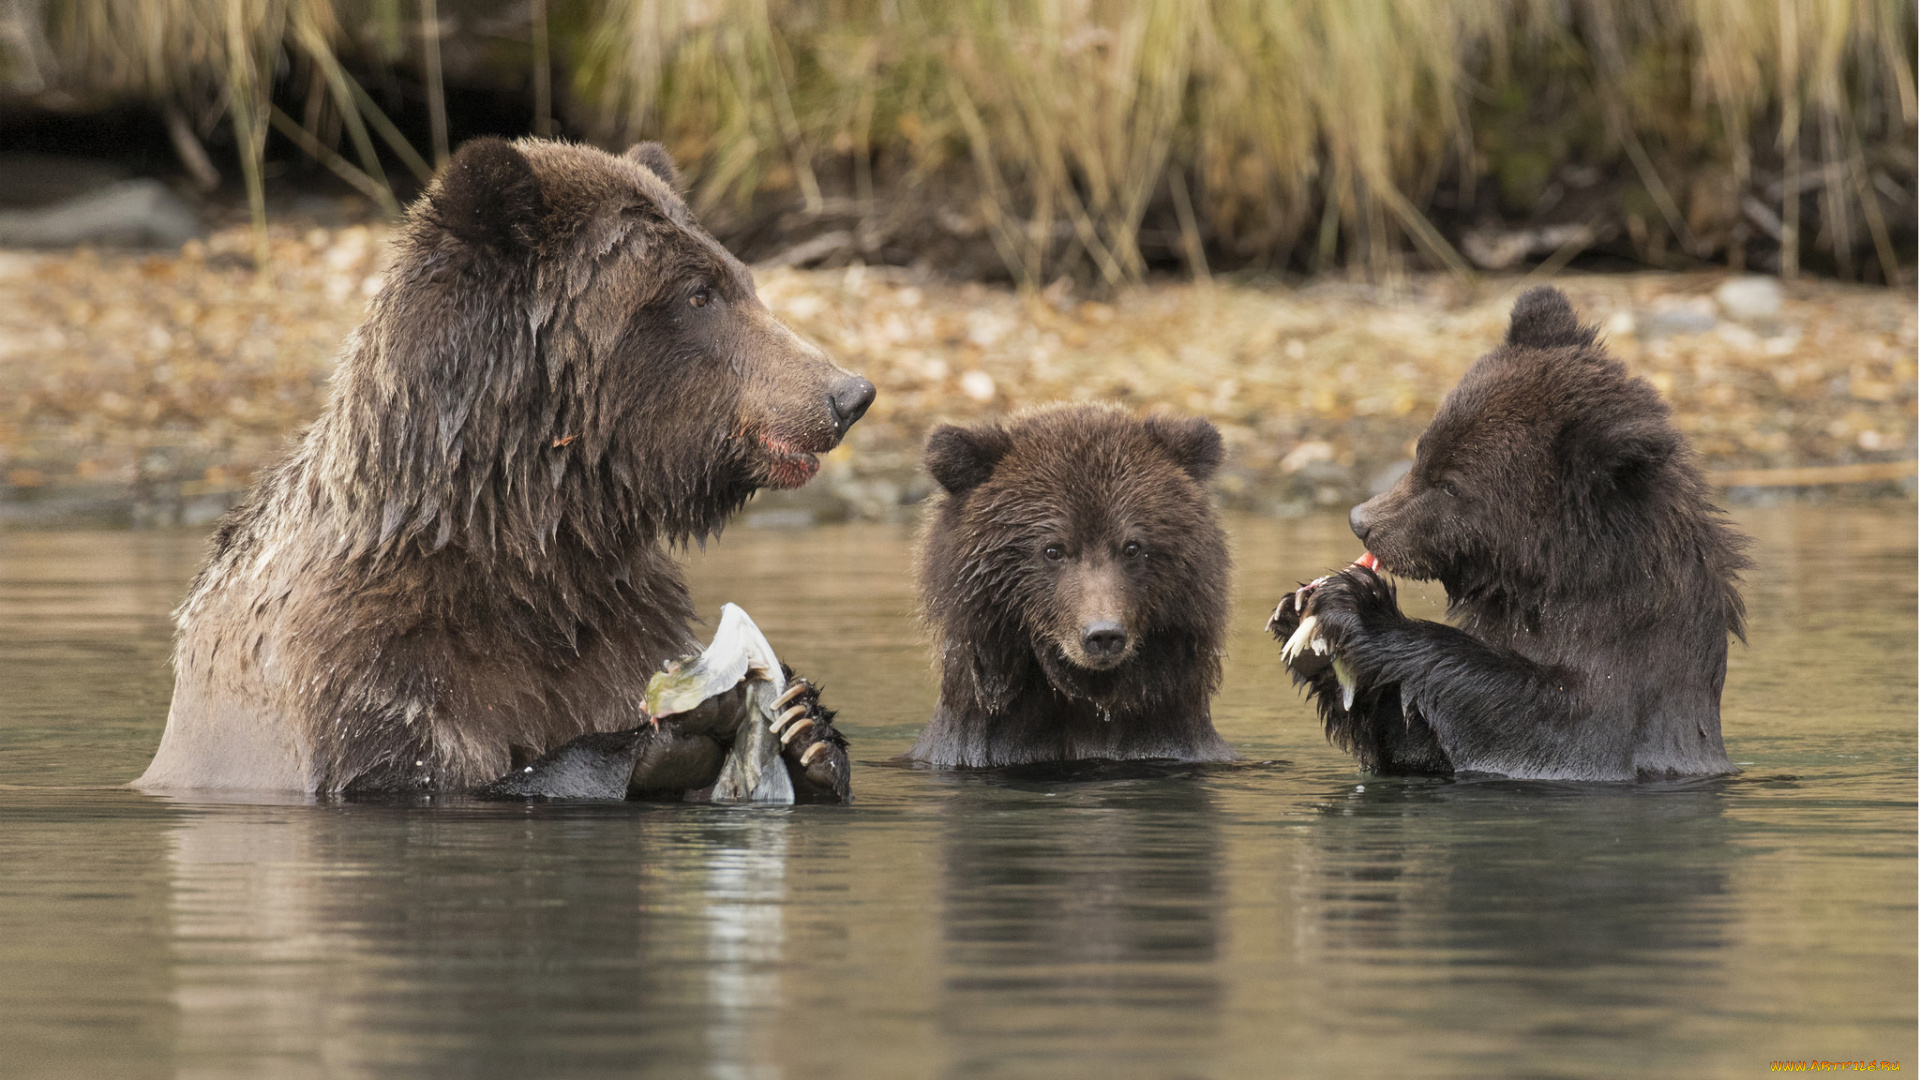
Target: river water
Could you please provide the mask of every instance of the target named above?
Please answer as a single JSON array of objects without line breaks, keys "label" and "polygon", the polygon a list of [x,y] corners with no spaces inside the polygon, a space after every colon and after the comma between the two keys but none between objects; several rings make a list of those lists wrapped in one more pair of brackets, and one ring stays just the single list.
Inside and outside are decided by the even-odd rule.
[{"label": "river water", "polygon": [[[826,685],[857,758],[854,806],[754,809],[665,806],[253,804],[150,797],[123,790],[156,746],[169,696],[169,614],[202,556],[199,536],[146,533],[0,534],[0,1004],[0,1075],[11,1077],[634,1076],[742,1078],[1756,1075],[1775,1061],[1916,1061],[1916,521],[1913,507],[1742,509],[1760,567],[1747,583],[1752,645],[1734,648],[1723,713],[1738,779],[1640,786],[1376,779],[1327,746],[1260,629],[1281,590],[1358,552],[1340,517],[1231,521],[1238,603],[1217,725],[1247,760],[1234,766],[946,775],[893,766],[933,704],[936,688],[911,608],[908,528],[858,524],[795,532],[737,529],[688,560],[703,614],[739,601],[788,660]],[[1437,590],[1406,585],[1405,606],[1430,613]]]}]

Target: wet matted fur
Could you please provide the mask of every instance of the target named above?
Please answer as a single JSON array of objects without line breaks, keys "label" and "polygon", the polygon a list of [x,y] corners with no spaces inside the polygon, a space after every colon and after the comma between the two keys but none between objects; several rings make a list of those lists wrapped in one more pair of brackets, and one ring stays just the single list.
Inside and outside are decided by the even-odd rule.
[{"label": "wet matted fur", "polygon": [[[1387,572],[1443,584],[1455,626],[1403,617],[1390,583],[1364,567],[1350,568],[1310,591],[1307,606],[1359,687],[1349,710],[1330,670],[1306,681],[1331,739],[1373,770],[1389,773],[1485,773],[1528,778],[1628,780],[1730,773],[1719,721],[1729,635],[1743,635],[1744,608],[1736,586],[1746,544],[1710,502],[1710,490],[1656,390],[1609,355],[1559,291],[1542,286],[1518,299],[1505,342],[1470,368],[1420,439],[1413,467],[1392,489],[1352,510],[1353,529]],[[1284,642],[1301,620],[1290,595],[1276,612],[1272,630]]]},{"label": "wet matted fur", "polygon": [[941,671],[940,704],[908,758],[941,766],[993,766],[1086,759],[1228,760],[1235,756],[1211,725],[1210,701],[1219,681],[1230,562],[1205,486],[1221,460],[1221,437],[1206,420],[1163,417],[1140,419],[1113,405],[1062,405],[1030,411],[1001,424],[938,428],[929,437],[925,464],[946,493],[928,516],[918,547],[922,600]]},{"label": "wet matted fur", "polygon": [[175,692],[165,735],[139,787],[330,792],[463,790],[582,734],[631,729],[645,720],[640,691],[664,660],[693,650],[691,601],[670,549],[712,535],[756,488],[804,484],[873,393],[779,323],[758,300],[750,273],[690,218],[665,151],[649,144],[620,155],[558,142],[482,139],[464,145],[400,228],[384,286],[346,347],[322,416],[217,529],[210,559],[178,613]]}]

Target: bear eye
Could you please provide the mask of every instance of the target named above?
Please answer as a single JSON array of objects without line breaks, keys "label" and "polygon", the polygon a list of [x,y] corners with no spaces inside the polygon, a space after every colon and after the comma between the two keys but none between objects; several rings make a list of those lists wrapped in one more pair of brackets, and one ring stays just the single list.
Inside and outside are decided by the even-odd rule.
[{"label": "bear eye", "polygon": [[713,300],[713,294],[711,289],[703,285],[695,289],[688,297],[689,304],[695,308],[704,308]]},{"label": "bear eye", "polygon": [[1125,557],[1134,558],[1143,554],[1143,548],[1140,542],[1136,541],[1129,541],[1122,547],[1122,553]]},{"label": "bear eye", "polygon": [[1058,544],[1048,544],[1043,549],[1043,555],[1049,561],[1059,561],[1064,558],[1065,553],[1063,547]]}]

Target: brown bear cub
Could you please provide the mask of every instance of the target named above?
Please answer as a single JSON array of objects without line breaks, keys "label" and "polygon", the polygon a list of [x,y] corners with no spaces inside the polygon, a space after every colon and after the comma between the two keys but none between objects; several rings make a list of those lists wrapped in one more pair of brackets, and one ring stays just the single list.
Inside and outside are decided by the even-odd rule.
[{"label": "brown bear cub", "polygon": [[[616,156],[585,146],[488,138],[465,144],[409,214],[394,243],[394,261],[364,323],[347,344],[324,412],[291,452],[223,522],[178,618],[175,693],[161,746],[138,787],[339,793],[469,790],[588,735],[567,761],[629,770],[613,786],[647,792],[712,784],[722,754],[712,734],[648,722],[641,695],[662,661],[696,652],[690,597],[670,549],[713,534],[757,488],[802,485],[873,399],[872,384],[839,368],[774,318],[757,298],[751,274],[690,218],[669,156],[655,143]],[[788,745],[788,766],[801,793],[845,794],[848,763],[837,733],[821,721]]]},{"label": "brown bear cub", "polygon": [[926,467],[945,494],[929,517],[920,542],[919,567],[924,609],[941,667],[941,695],[934,715],[907,758],[935,765],[981,767],[1092,759],[1222,761],[1235,756],[1210,723],[1210,701],[1219,681],[1227,604],[1228,552],[1204,486],[1222,459],[1221,436],[1204,419],[1139,418],[1111,405],[1042,407],[1001,424],[937,428],[927,440]]},{"label": "brown bear cub", "polygon": [[1608,355],[1558,290],[1541,286],[1518,299],[1504,343],[1472,365],[1419,440],[1413,467],[1394,487],[1351,511],[1351,527],[1384,571],[1443,584],[1455,625],[1410,619],[1399,611],[1393,586],[1359,564],[1282,600],[1270,628],[1284,642],[1300,624],[1299,595],[1336,664],[1303,676],[1332,741],[1379,773],[1490,774],[1520,778],[1624,781],[1734,773],[1723,745],[1719,711],[1730,634],[1743,637],[1744,608],[1736,586],[1746,544],[1709,501],[1709,489],[1655,389]]}]

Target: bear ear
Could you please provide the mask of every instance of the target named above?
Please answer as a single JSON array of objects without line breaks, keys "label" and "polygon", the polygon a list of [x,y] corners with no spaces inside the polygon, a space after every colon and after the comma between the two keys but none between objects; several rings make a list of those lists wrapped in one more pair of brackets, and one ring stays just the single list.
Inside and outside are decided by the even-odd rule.
[{"label": "bear ear", "polygon": [[1011,447],[1011,436],[997,425],[987,424],[972,429],[943,424],[929,433],[925,454],[925,465],[930,474],[949,494],[960,495],[987,481],[995,466]]},{"label": "bear ear", "polygon": [[1629,419],[1598,429],[1576,430],[1571,436],[1576,474],[1589,476],[1599,490],[1633,488],[1656,473],[1681,452],[1681,438],[1667,425],[1646,419]]},{"label": "bear ear", "polygon": [[1570,346],[1583,347],[1595,344],[1596,328],[1581,326],[1567,297],[1559,290],[1550,286],[1538,286],[1521,295],[1514,305],[1506,338],[1507,344],[1539,348],[1550,348]]},{"label": "bear ear", "polygon": [[624,156],[650,170],[673,190],[678,191],[680,179],[677,168],[670,154],[661,143],[650,141],[636,144],[628,149]]},{"label": "bear ear", "polygon": [[1223,442],[1218,430],[1206,419],[1154,416],[1144,422],[1150,437],[1164,447],[1178,465],[1198,482],[1205,483],[1214,475],[1223,458]]},{"label": "bear ear", "polygon": [[541,222],[548,208],[540,183],[526,157],[508,141],[492,136],[474,139],[461,146],[439,178],[430,201],[437,222],[460,240],[502,251],[531,248],[538,244]]}]

